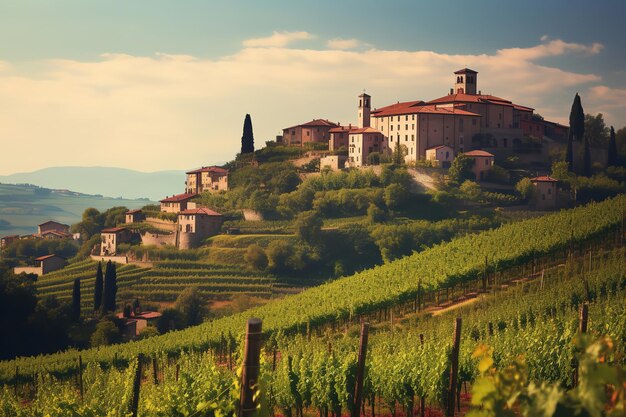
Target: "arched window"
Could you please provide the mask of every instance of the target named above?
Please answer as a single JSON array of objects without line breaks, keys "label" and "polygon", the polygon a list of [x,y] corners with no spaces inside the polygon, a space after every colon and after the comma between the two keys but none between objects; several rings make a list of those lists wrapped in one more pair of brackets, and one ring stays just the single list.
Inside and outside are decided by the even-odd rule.
[{"label": "arched window", "polygon": [[460,82],[463,83],[463,76],[460,76]]},{"label": "arched window", "polygon": [[461,83],[461,78],[457,76],[457,83]]}]

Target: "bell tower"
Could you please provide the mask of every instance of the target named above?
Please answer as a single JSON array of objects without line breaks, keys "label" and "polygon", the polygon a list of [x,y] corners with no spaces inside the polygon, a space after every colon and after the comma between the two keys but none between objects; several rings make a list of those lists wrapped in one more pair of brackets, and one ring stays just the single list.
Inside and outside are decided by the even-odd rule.
[{"label": "bell tower", "polygon": [[477,76],[478,72],[467,68],[465,68],[454,72],[455,81],[454,86],[453,94],[466,94],[475,95],[477,90]]},{"label": "bell tower", "polygon": [[358,116],[358,127],[362,128],[366,127],[370,127],[371,100],[371,96],[365,93],[359,95]]}]

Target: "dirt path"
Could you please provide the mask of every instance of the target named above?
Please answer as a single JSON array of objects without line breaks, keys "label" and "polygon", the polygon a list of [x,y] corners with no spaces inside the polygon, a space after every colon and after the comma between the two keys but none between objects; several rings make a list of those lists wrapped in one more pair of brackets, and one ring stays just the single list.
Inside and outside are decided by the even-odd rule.
[{"label": "dirt path", "polygon": [[485,295],[480,295],[475,297],[467,299],[457,302],[453,302],[453,304],[443,308],[437,309],[432,309],[432,316],[437,316],[457,309],[474,303],[483,299]]}]

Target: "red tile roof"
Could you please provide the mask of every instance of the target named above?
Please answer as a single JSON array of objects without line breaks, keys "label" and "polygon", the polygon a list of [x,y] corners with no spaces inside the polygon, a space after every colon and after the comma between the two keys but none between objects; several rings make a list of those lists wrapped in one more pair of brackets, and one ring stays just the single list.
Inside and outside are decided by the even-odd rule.
[{"label": "red tile roof", "polygon": [[175,195],[171,197],[166,198],[162,200],[160,200],[161,203],[166,202],[182,202],[190,199],[198,195],[194,193],[185,193],[183,194]]},{"label": "red tile roof", "polygon": [[124,227],[116,227],[112,228],[108,228],[101,230],[101,233],[118,233],[124,230],[128,230]]},{"label": "red tile roof", "polygon": [[513,105],[511,101],[498,97],[490,95],[484,94],[470,94],[458,93],[456,94],[451,94],[429,101],[428,104],[452,103],[456,103],[460,102],[465,103],[469,102],[474,103],[486,102],[488,103],[509,106]]},{"label": "red tile roof", "polygon": [[60,225],[65,227],[69,227],[69,225],[64,224],[54,221],[50,220],[38,225],[39,226],[41,226],[52,223],[55,224]]},{"label": "red tile roof", "polygon": [[356,126],[349,125],[347,126],[340,126],[333,128],[329,130],[329,133],[343,133],[351,130],[356,128]]},{"label": "red tile roof", "polygon": [[467,73],[476,74],[479,72],[470,69],[466,67],[466,68],[461,69],[454,72],[454,74],[463,74]]},{"label": "red tile roof", "polygon": [[429,105],[421,101],[413,101],[409,102],[399,103],[377,109],[371,113],[373,117],[378,117],[409,114],[436,114],[459,115],[480,117],[481,115],[453,107],[440,107],[433,105]]},{"label": "red tile roof", "polygon": [[382,134],[382,132],[378,131],[378,130],[371,127],[366,127],[364,128],[358,128],[354,129],[349,132],[351,134],[374,133],[378,133]]},{"label": "red tile roof", "polygon": [[435,146],[425,149],[428,150],[435,150],[440,149],[445,147],[448,148],[453,149],[450,146],[446,145],[437,145],[439,146]]},{"label": "red tile roof", "polygon": [[141,313],[135,316],[135,317],[139,318],[148,319],[152,319],[162,317],[162,313],[158,312],[148,311],[144,311],[146,312],[141,312]]},{"label": "red tile roof", "polygon": [[474,157],[494,157],[494,155],[488,152],[481,150],[474,150],[464,153],[465,156]]},{"label": "red tile roof", "polygon": [[339,126],[338,124],[324,119],[314,119],[312,121],[297,125],[288,127],[282,130],[286,130],[298,127],[334,127],[332,128]]},{"label": "red tile roof", "polygon": [[519,105],[515,104],[513,104],[513,108],[517,110],[530,112],[534,111],[534,109],[529,107]]},{"label": "red tile roof", "polygon": [[48,230],[50,231],[45,231],[42,233],[41,234],[42,236],[49,235],[54,235],[62,237],[69,237],[73,236],[69,233],[62,232],[55,230]]},{"label": "red tile roof", "polygon": [[533,182],[558,182],[558,180],[549,176],[537,176],[539,177],[531,178],[532,183]]},{"label": "red tile roof", "polygon": [[190,209],[182,211],[177,214],[182,215],[198,215],[217,216],[221,216],[223,215],[207,208],[202,207],[200,208]]},{"label": "red tile roof", "polygon": [[36,258],[35,261],[42,261],[53,257],[57,257],[63,259],[67,259],[65,258],[55,254],[49,254],[51,255],[47,255]]},{"label": "red tile roof", "polygon": [[143,211],[140,209],[135,209],[133,210],[129,210],[124,214],[133,214],[140,213]]},{"label": "red tile roof", "polygon": [[211,172],[219,174],[227,174],[230,172],[229,171],[223,168],[215,166],[210,166],[208,167],[204,167],[187,172],[185,173],[187,174],[191,174],[205,172]]}]

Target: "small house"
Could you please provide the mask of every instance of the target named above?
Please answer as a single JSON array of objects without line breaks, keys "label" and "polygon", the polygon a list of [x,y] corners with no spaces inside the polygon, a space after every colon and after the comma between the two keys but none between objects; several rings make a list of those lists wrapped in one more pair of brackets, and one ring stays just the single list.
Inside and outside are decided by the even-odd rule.
[{"label": "small house", "polygon": [[117,251],[117,246],[121,243],[127,243],[131,242],[132,238],[132,233],[130,230],[123,227],[117,227],[113,228],[103,229],[101,232],[101,237],[100,256],[111,256],[116,255]]},{"label": "small house", "polygon": [[324,157],[320,158],[320,170],[322,170],[326,167],[330,168],[331,170],[336,171],[340,170],[344,168],[346,163],[347,157],[342,155],[329,155]]},{"label": "small house", "polygon": [[169,213],[178,213],[186,210],[191,199],[192,199],[198,195],[195,193],[185,193],[183,194],[175,195],[171,197],[168,197],[160,201],[161,205],[161,211]]},{"label": "small house", "polygon": [[43,236],[45,232],[53,231],[62,233],[69,234],[70,225],[64,224],[51,220],[38,225],[38,235]]},{"label": "small house", "polygon": [[207,208],[201,207],[180,212],[178,216],[179,230],[179,243],[178,245],[180,249],[188,249],[197,246],[203,240],[208,237],[219,234],[224,220],[221,214]]},{"label": "small house", "polygon": [[495,156],[488,152],[481,150],[474,150],[466,153],[464,155],[473,159],[474,161],[472,170],[475,176],[476,180],[482,181],[486,179],[487,173],[491,168],[494,164]]},{"label": "small house", "polygon": [[454,158],[454,150],[450,146],[444,145],[437,146],[426,149],[425,153],[425,157],[427,161],[432,161],[436,166],[444,168],[449,168],[450,165]]},{"label": "small house", "polygon": [[35,266],[29,267],[18,267],[14,268],[14,274],[24,273],[35,274],[40,276],[64,268],[67,264],[67,259],[56,254],[52,254],[39,257],[35,259]]},{"label": "small house", "polygon": [[4,249],[5,248],[12,243],[20,239],[19,235],[12,235],[8,236],[5,236],[1,238],[0,239],[0,249]]},{"label": "small house", "polygon": [[144,220],[145,220],[145,216],[141,209],[137,209],[133,210],[130,210],[125,213],[125,223],[133,223],[140,222]]},{"label": "small house", "polygon": [[124,313],[118,313],[116,318],[124,320],[124,328],[123,332],[126,339],[132,339],[136,337],[147,327],[155,325],[157,320],[162,317],[162,313],[150,311],[136,312],[131,311],[130,317],[124,317]]},{"label": "small house", "polygon": [[223,168],[215,166],[209,166],[186,172],[187,177],[186,184],[186,193],[197,194],[207,191],[209,192],[226,191],[228,190],[228,177],[229,171]]},{"label": "small house", "polygon": [[557,208],[557,190],[558,180],[549,176],[537,176],[539,177],[532,178],[531,181],[535,188],[530,204],[536,209],[541,210],[547,210]]}]

